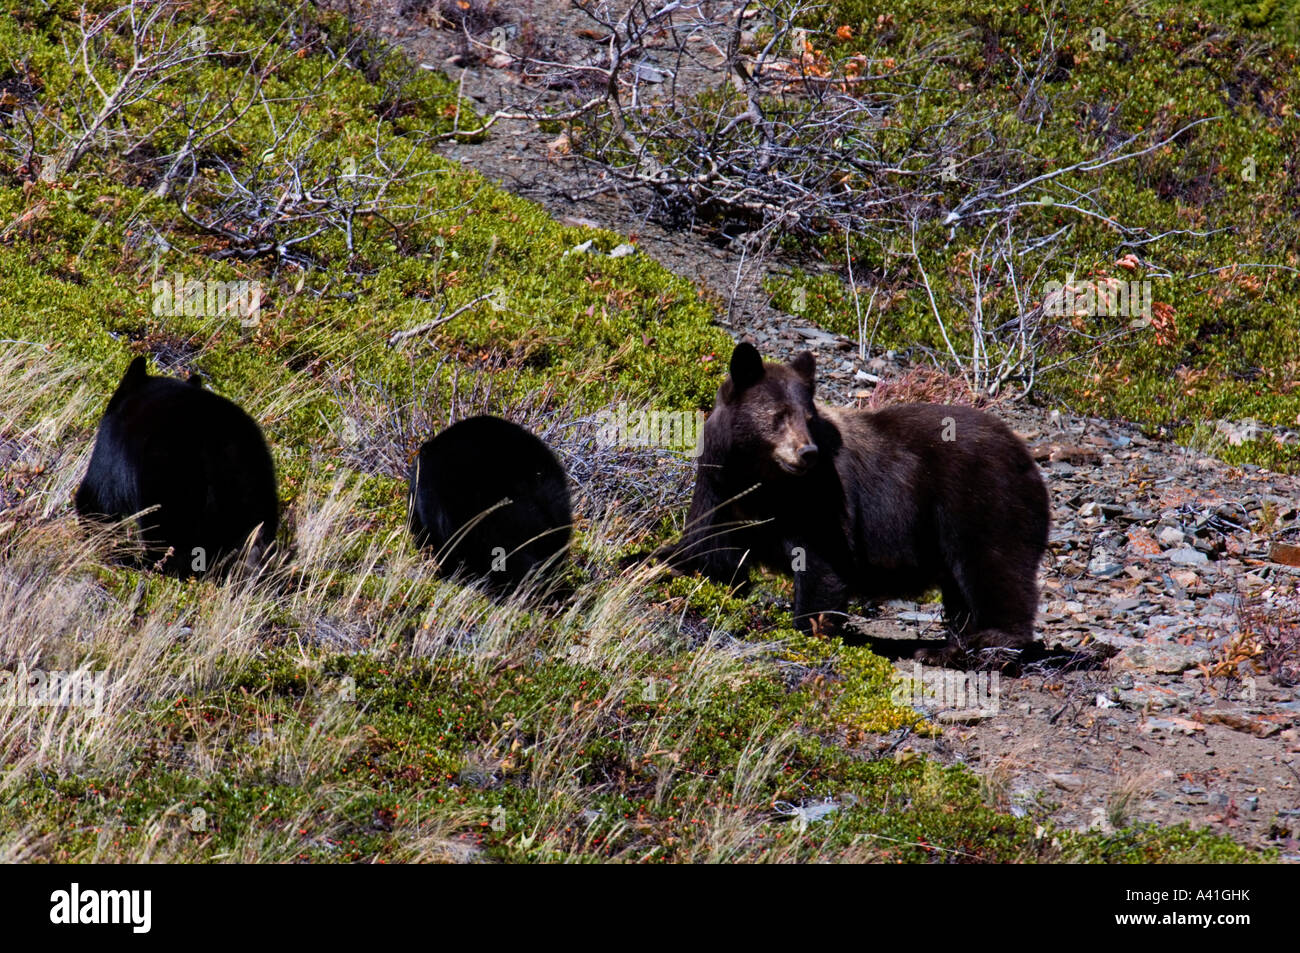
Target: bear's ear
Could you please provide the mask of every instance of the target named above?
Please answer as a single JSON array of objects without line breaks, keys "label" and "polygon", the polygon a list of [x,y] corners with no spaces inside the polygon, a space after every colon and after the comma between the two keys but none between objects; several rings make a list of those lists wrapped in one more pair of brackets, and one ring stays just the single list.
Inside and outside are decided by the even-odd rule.
[{"label": "bear's ear", "polygon": [[186,380],[191,385],[200,389],[203,389],[203,382],[202,375],[197,371],[192,371]]},{"label": "bear's ear", "polygon": [[148,378],[147,359],[143,356],[138,356],[132,360],[118,386],[116,393],[125,395],[134,391],[146,382]]},{"label": "bear's ear", "polygon": [[789,362],[792,369],[811,385],[815,384],[815,358],[811,351],[801,351]]},{"label": "bear's ear", "polygon": [[735,348],[731,357],[729,370],[733,393],[739,394],[755,384],[763,377],[765,372],[761,356],[755,347],[747,342],[740,342]]},{"label": "bear's ear", "polygon": [[111,396],[107,406],[106,413],[112,410],[130,395],[138,391],[148,381],[147,361],[144,356],[138,356],[132,360],[115,391]]}]

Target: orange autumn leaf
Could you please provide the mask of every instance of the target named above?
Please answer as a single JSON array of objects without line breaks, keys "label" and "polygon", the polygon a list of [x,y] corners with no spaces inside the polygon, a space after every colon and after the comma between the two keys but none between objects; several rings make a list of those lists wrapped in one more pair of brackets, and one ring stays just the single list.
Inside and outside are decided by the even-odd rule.
[{"label": "orange autumn leaf", "polygon": [[847,41],[853,39],[853,31],[851,27],[847,25],[841,25],[836,32],[836,36],[842,41]]}]

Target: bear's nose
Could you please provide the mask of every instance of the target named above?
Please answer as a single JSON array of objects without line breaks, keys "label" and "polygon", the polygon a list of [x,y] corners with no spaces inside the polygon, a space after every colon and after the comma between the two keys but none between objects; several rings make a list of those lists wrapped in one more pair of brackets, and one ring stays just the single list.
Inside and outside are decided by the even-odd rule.
[{"label": "bear's nose", "polygon": [[811,466],[817,462],[819,452],[818,447],[814,444],[806,444],[799,448],[798,452],[800,464],[806,467]]}]

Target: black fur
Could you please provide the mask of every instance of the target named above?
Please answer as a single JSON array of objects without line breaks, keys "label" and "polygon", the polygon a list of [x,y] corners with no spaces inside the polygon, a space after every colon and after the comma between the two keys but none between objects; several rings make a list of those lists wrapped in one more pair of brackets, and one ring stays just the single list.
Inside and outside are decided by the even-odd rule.
[{"label": "black fur", "polygon": [[476,416],[455,423],[422,446],[410,472],[409,524],[417,546],[435,551],[443,575],[461,571],[484,579],[493,587],[510,592],[532,574],[555,567],[569,542],[572,522],[569,492],[565,472],[547,444],[525,429],[494,416]]},{"label": "black fur", "polygon": [[244,549],[253,531],[258,531],[249,555],[259,559],[271,544],[278,525],[278,499],[273,462],[257,423],[234,403],[204,389],[196,375],[187,381],[148,375],[145,357],[134,358],[109,402],[100,423],[87,473],[75,496],[75,508],[83,518],[121,520],[152,507],[158,508],[138,518],[146,555],[170,573],[186,576],[218,567],[230,555]]},{"label": "black fur", "polygon": [[795,620],[802,629],[831,629],[852,595],[868,599],[912,597],[938,586],[953,635],[950,646],[1023,648],[1031,642],[1037,609],[1037,572],[1049,537],[1048,493],[1037,467],[1023,442],[997,418],[965,406],[899,404],[874,412],[831,408],[814,402],[814,360],[806,351],[788,365],[764,365],[752,345],[739,344],[733,354],[730,374],[707,421],[686,534],[670,552],[675,567],[699,570],[719,582],[744,584],[752,562],[795,577]]}]

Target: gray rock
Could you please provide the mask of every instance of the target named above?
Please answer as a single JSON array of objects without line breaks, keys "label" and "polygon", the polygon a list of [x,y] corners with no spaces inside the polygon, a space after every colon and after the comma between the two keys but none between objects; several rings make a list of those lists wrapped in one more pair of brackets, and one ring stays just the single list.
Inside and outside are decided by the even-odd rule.
[{"label": "gray rock", "polygon": [[1180,700],[1174,693],[1154,690],[1153,686],[1143,684],[1135,686],[1131,689],[1112,689],[1112,696],[1124,707],[1137,710],[1153,710],[1157,711],[1172,708],[1180,707]]},{"label": "gray rock", "polygon": [[904,621],[922,623],[931,623],[940,621],[942,617],[941,612],[931,612],[903,611],[898,614],[898,619]]},{"label": "gray rock", "polygon": [[1174,527],[1163,527],[1156,535],[1157,541],[1165,548],[1181,547],[1185,544],[1186,538],[1182,531]]},{"label": "gray rock", "polygon": [[1167,643],[1139,642],[1122,650],[1120,656],[1124,662],[1135,668],[1170,674],[1177,674],[1201,664],[1210,662],[1213,656],[1208,649],[1198,646],[1186,646],[1175,642]]},{"label": "gray rock", "polygon": [[1171,734],[1189,734],[1193,733],[1194,729],[1188,727],[1188,723],[1184,722],[1181,724],[1169,719],[1150,717],[1145,721],[1145,728],[1148,730],[1159,730],[1167,732]]},{"label": "gray rock", "polygon": [[1129,597],[1119,599],[1113,602],[1110,609],[1112,617],[1122,615],[1137,609],[1144,604],[1142,600],[1136,598]]},{"label": "gray rock", "polygon": [[1123,571],[1123,563],[1117,561],[1108,554],[1098,552],[1088,564],[1088,570],[1091,575],[1101,578],[1107,578],[1118,574]]},{"label": "gray rock", "polygon": [[654,84],[660,84],[664,82],[671,76],[671,72],[643,60],[634,66],[634,72],[637,78],[643,82]]},{"label": "gray rock", "polygon": [[837,344],[838,340],[834,335],[813,327],[795,327],[796,333],[810,343],[832,346]]},{"label": "gray rock", "polygon": [[1136,645],[1142,644],[1139,640],[1129,636],[1120,635],[1102,631],[1098,631],[1092,634],[1095,641],[1099,643],[1123,650]]},{"label": "gray rock", "polygon": [[1063,790],[1073,792],[1081,790],[1085,784],[1079,776],[1072,774],[1055,773],[1046,775],[1051,782]]},{"label": "gray rock", "polygon": [[1209,560],[1206,554],[1196,549],[1184,546],[1170,551],[1166,554],[1171,562],[1176,565],[1183,565],[1194,566],[1206,564]]}]

